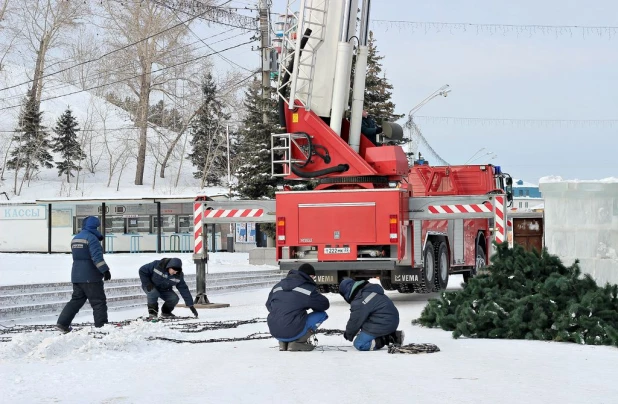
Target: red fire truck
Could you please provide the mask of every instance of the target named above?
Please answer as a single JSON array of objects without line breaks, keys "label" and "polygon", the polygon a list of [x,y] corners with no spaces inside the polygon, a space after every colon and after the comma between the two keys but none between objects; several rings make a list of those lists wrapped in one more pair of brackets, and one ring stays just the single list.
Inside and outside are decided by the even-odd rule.
[{"label": "red fire truck", "polygon": [[[410,165],[402,147],[393,143],[402,138],[401,126],[383,121],[383,132],[376,144],[360,133],[367,54],[367,41],[370,0],[361,0],[360,32],[356,32],[356,12],[359,0],[301,2],[301,10],[289,9],[296,1],[289,0],[287,14],[296,16],[289,29],[296,28],[297,36],[284,35],[278,86],[280,120],[287,133],[272,135],[272,174],[291,180],[307,181],[313,185],[312,190],[294,191],[290,188],[276,194],[276,256],[282,270],[294,269],[302,262],[310,262],[316,269],[318,283],[323,291],[336,291],[339,282],[346,276],[357,278],[379,277],[384,288],[407,292],[428,293],[446,288],[450,273],[462,273],[467,277],[474,275],[477,266],[487,263],[492,241],[505,242],[508,176],[501,173],[498,167],[489,165],[434,167],[423,164]],[[348,103],[353,47],[352,37],[358,38],[355,74],[349,119],[344,117]]]}]

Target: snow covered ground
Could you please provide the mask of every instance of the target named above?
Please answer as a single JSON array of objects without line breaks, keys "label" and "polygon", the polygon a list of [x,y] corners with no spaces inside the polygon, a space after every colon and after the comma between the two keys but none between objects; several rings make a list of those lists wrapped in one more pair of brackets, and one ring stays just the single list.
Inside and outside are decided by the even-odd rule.
[{"label": "snow covered ground", "polygon": [[[64,282],[70,282],[72,259],[70,254],[20,254],[0,253],[0,286],[5,285]],[[183,271],[187,274],[195,274],[195,267],[191,253],[171,253],[165,254],[143,253],[141,254],[105,254],[104,257],[110,268],[112,279],[137,278],[139,268],[143,265],[157,259],[174,256],[183,259]],[[249,253],[234,253],[218,252],[209,254],[208,273],[236,271],[269,270],[275,270],[279,267],[264,265],[258,266],[249,264]]]},{"label": "snow covered ground", "polygon": [[[269,332],[264,322],[239,326],[233,329],[186,333],[171,329],[171,323],[146,323],[138,321],[122,328],[109,324],[100,331],[108,333],[98,340],[89,334],[90,328],[64,335],[53,332],[14,334],[12,342],[0,342],[0,396],[5,403],[61,402],[66,403],[145,403],[158,402],[201,403],[478,403],[615,403],[618,396],[618,349],[532,341],[452,339],[450,332],[411,325],[411,320],[417,318],[431,295],[389,293],[400,311],[400,328],[406,332],[406,342],[430,342],[439,345],[441,352],[421,355],[389,354],[385,351],[363,353],[355,351],[342,336],[319,336],[319,348],[312,352],[279,352],[275,339],[203,344],[180,344],[164,341],[147,341],[147,337],[155,336],[191,340],[204,340],[214,338],[244,337],[257,332]],[[213,295],[211,301],[231,304],[230,308],[201,310],[199,319],[190,321],[212,321],[262,319],[268,315],[264,305],[269,289]],[[60,264],[61,256],[2,254],[0,260],[3,264],[0,273],[26,271],[33,280],[49,267],[48,278],[66,282],[70,265]],[[155,257],[148,254],[108,256],[114,274],[132,276],[140,263]],[[338,295],[328,294],[331,304],[329,317],[322,328],[344,329],[350,308]],[[220,270],[237,268],[245,263],[234,261],[234,257],[219,252],[210,267]],[[109,312],[111,322],[144,316],[142,308]],[[462,277],[453,276],[449,288],[458,288]],[[75,322],[92,321],[90,314],[80,314]],[[188,309],[178,308],[177,315],[190,315]],[[63,277],[55,275],[62,267]]]}]

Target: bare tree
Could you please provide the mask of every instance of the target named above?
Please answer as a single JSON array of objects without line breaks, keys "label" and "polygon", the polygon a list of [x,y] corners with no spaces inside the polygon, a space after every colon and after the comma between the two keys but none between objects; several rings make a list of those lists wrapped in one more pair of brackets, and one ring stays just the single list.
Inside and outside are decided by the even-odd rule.
[{"label": "bare tree", "polygon": [[121,178],[124,171],[128,164],[129,160],[131,157],[135,158],[135,154],[131,150],[135,150],[135,146],[132,142],[130,138],[126,137],[122,143],[120,147],[120,152],[118,157],[119,165],[119,170],[118,174],[116,187],[116,191],[119,191]]},{"label": "bare tree", "polygon": [[147,146],[148,115],[152,91],[163,91],[166,85],[177,79],[163,69],[167,66],[175,66],[187,60],[187,51],[179,51],[188,35],[188,25],[175,22],[173,11],[153,1],[143,1],[138,3],[134,2],[121,3],[104,1],[103,5],[108,16],[109,44],[116,49],[127,48],[113,54],[126,65],[127,60],[132,62],[131,71],[115,71],[116,76],[124,80],[129,89],[137,98],[138,102],[136,124],[140,131],[135,178],[135,185],[143,185]]},{"label": "bare tree", "polygon": [[[103,65],[100,63],[89,63],[89,61],[97,59],[103,53],[101,44],[96,35],[88,28],[81,26],[75,35],[75,40],[69,43],[65,53],[64,63],[75,67],[62,71],[61,76],[64,82],[73,84],[81,90],[85,90],[102,84],[108,78],[104,70],[100,69]],[[89,91],[98,96],[102,96],[105,90],[104,85]]]},{"label": "bare tree", "polygon": [[13,12],[12,8],[9,7],[10,0],[0,0],[0,71],[2,71],[4,66],[4,61],[11,51],[18,36],[19,29],[10,29],[5,25],[11,25],[7,16]]},{"label": "bare tree", "polygon": [[0,175],[0,181],[3,181],[5,179],[4,176],[8,160],[8,157],[12,147],[13,143],[13,134],[11,133],[6,136],[2,136],[0,143],[0,155],[3,155],[2,168]]},{"label": "bare tree", "polygon": [[108,155],[109,162],[108,169],[108,176],[107,187],[110,186],[114,175],[118,173],[118,178],[117,189],[119,185],[120,178],[130,156],[129,149],[129,145],[132,137],[130,131],[129,130],[120,132],[118,136],[112,139],[112,136],[104,136],[105,148]]},{"label": "bare tree", "polygon": [[[176,93],[177,98],[179,96],[183,106],[180,109],[183,114],[183,121],[179,128],[175,138],[169,144],[168,149],[161,165],[160,172],[160,178],[165,178],[165,170],[168,165],[168,161],[179,142],[183,137],[190,126],[194,118],[200,113],[201,106],[201,99],[200,82],[191,82],[193,91],[186,96],[184,89],[184,84],[181,95]],[[243,104],[237,98],[236,94],[238,90],[242,89],[244,85],[244,81],[239,79],[239,72],[228,72],[226,76],[216,85],[221,89],[221,93],[216,97],[226,105],[230,106]],[[206,72],[210,69],[202,69],[201,72]],[[201,77],[196,74],[192,77]]]},{"label": "bare tree", "polygon": [[17,26],[25,28],[19,32],[21,36],[35,56],[34,71],[32,79],[31,94],[38,104],[40,104],[46,62],[49,52],[61,44],[65,33],[78,25],[81,19],[88,15],[90,9],[89,2],[56,0],[31,0],[20,2]]}]

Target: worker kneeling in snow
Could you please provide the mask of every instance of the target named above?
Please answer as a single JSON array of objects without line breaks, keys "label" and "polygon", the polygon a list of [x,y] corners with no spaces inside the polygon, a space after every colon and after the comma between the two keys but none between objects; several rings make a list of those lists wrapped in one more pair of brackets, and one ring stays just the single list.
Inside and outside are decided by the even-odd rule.
[{"label": "worker kneeling in snow", "polygon": [[139,274],[142,284],[142,288],[146,294],[147,298],[147,304],[149,315],[148,319],[154,319],[158,317],[158,299],[161,298],[165,302],[161,309],[161,317],[165,318],[176,317],[172,312],[179,301],[178,295],[172,289],[175,285],[183,298],[187,307],[189,307],[195,317],[198,317],[198,313],[194,306],[192,297],[189,289],[184,279],[182,271],[182,261],[177,258],[164,258],[144,265],[139,270]]},{"label": "worker kneeling in snow", "polygon": [[[279,351],[310,351],[314,349],[314,345],[309,342],[309,338],[314,334],[321,323],[329,317],[325,312],[330,306],[329,300],[318,292],[315,280],[315,270],[312,265],[305,263],[296,270],[290,270],[287,276],[274,286],[269,295],[266,304],[269,313],[267,321],[271,335],[279,341]],[[312,309],[313,313],[307,314],[307,309]]]},{"label": "worker kneeling in snow", "polygon": [[392,343],[399,345],[403,344],[404,335],[403,331],[396,331],[399,324],[399,313],[392,301],[385,295],[382,287],[376,284],[372,284],[365,280],[361,281],[346,278],[340,283],[339,292],[344,299],[351,305],[351,314],[343,337],[348,341],[352,341],[355,348],[361,351],[377,350]]}]

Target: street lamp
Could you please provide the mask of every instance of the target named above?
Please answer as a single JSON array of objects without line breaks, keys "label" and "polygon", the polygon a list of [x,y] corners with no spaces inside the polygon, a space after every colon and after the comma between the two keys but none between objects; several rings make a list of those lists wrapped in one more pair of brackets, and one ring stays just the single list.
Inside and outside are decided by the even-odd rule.
[{"label": "street lamp", "polygon": [[477,154],[483,151],[484,149],[485,151],[485,147],[483,147],[481,148],[474,153],[464,164],[465,165],[469,162],[476,156],[477,156]]},{"label": "street lamp", "polygon": [[[468,161],[471,163],[482,158],[486,156],[493,156],[487,159],[487,161],[489,161],[497,158],[497,155],[493,152],[488,152],[484,154],[477,157],[472,160]],[[464,163],[467,164],[468,162]]]},{"label": "street lamp", "polygon": [[[411,129],[415,126],[413,119],[414,114],[433,99],[440,96],[447,97],[448,93],[450,93],[450,86],[447,84],[445,84],[427,97],[409,111],[408,115],[408,119],[405,126]],[[408,143],[408,155],[413,157],[412,144],[412,138],[410,135],[410,139]]]}]

